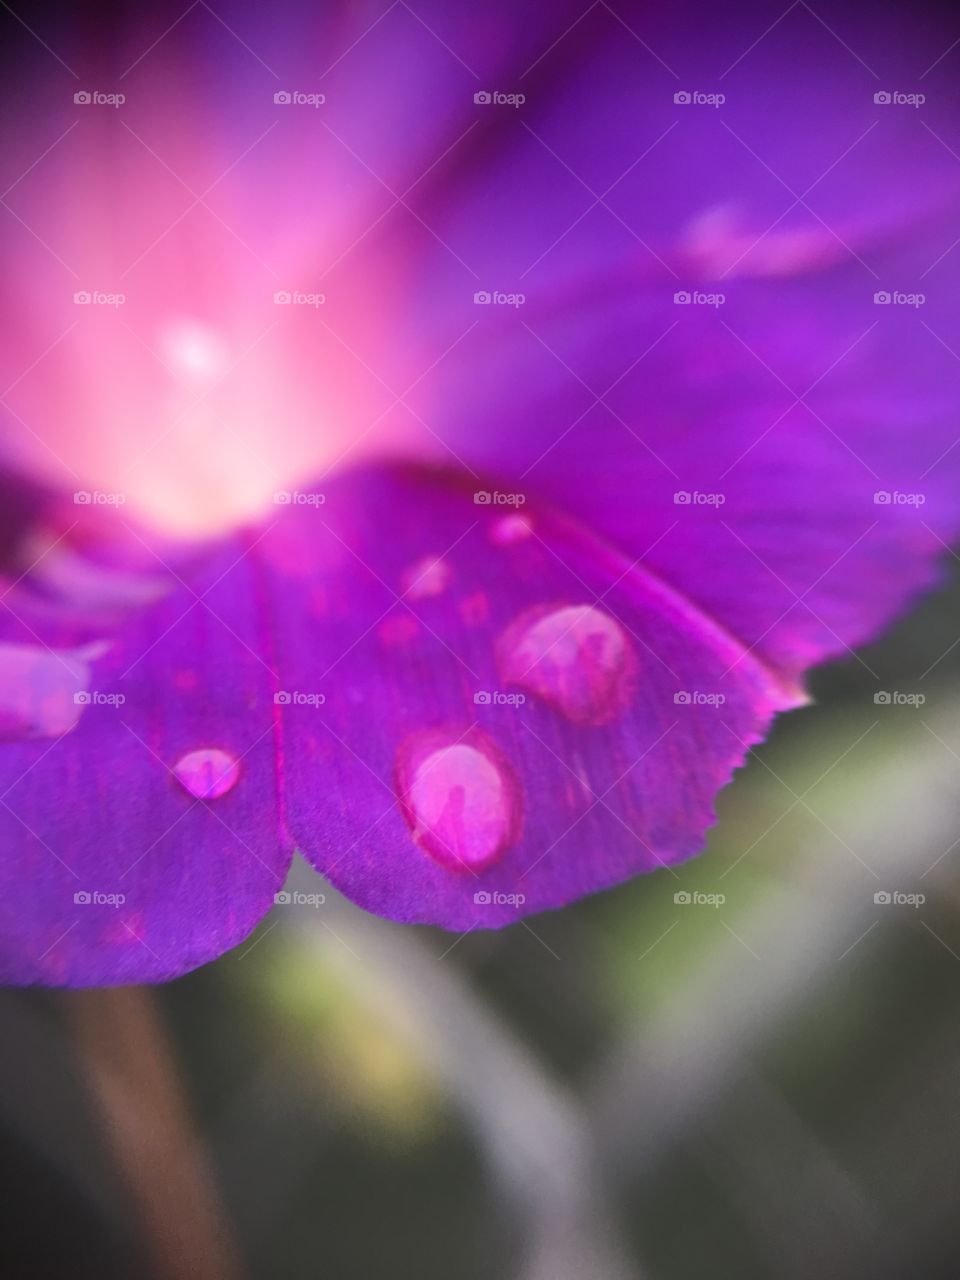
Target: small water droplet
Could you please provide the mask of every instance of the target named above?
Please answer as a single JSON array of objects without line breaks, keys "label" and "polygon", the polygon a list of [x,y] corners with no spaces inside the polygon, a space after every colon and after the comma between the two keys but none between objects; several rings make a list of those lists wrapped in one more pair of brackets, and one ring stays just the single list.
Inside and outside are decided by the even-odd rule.
[{"label": "small water droplet", "polygon": [[540,697],[574,723],[586,725],[608,724],[629,704],[634,694],[637,665],[634,649],[622,625],[606,612],[588,604],[545,610],[541,608],[522,615],[504,634],[497,649],[502,678]]},{"label": "small water droplet", "polygon": [[532,521],[528,516],[520,514],[510,514],[497,519],[490,527],[489,534],[491,541],[500,546],[510,546],[524,541],[530,537],[533,531]]},{"label": "small water droplet", "polygon": [[240,761],[224,750],[210,748],[192,751],[182,756],[173,768],[174,775],[187,792],[199,799],[208,800],[219,798],[234,787],[240,775]]},{"label": "small water droplet", "polygon": [[428,734],[407,745],[398,755],[397,778],[402,810],[418,845],[444,867],[456,871],[481,871],[498,861],[519,836],[522,809],[519,784],[513,770],[500,751],[484,736],[474,733],[468,741],[451,741],[447,735]]},{"label": "small water droplet", "polygon": [[449,565],[441,556],[427,556],[418,561],[404,572],[401,582],[403,595],[411,599],[425,599],[440,595],[450,583],[452,575]]}]

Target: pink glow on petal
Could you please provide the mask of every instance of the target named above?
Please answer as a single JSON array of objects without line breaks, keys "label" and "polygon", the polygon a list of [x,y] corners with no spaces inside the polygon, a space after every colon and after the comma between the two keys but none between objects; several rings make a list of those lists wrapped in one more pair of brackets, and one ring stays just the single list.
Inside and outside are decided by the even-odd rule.
[{"label": "pink glow on petal", "polygon": [[512,514],[501,518],[495,521],[490,530],[491,541],[500,546],[509,546],[525,541],[532,535],[533,529],[532,521],[528,516],[521,514]]}]

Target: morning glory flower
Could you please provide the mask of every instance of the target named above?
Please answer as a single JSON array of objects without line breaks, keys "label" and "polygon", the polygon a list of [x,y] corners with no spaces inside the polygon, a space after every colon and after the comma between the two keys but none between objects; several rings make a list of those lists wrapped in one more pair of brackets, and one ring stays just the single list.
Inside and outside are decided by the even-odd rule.
[{"label": "morning glory flower", "polygon": [[389,7],[198,5],[172,27],[162,13],[96,29],[80,16],[23,40],[22,74],[10,81],[3,364],[5,461],[0,630],[0,974],[5,982],[82,986],[166,980],[213,959],[246,937],[278,898],[295,849],[355,903],[390,919],[454,929],[497,928],[697,854],[715,817],[715,798],[779,714],[806,702],[805,672],[866,642],[940,579],[944,551],[958,530],[960,142],[951,34],[939,20],[769,7],[449,6],[400,2]]}]

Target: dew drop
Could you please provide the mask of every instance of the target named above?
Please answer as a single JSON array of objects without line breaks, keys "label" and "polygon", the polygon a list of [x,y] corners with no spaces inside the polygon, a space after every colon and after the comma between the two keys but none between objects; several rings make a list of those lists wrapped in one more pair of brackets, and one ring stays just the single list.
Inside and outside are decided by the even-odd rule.
[{"label": "dew drop", "polygon": [[442,557],[434,556],[427,556],[418,561],[404,572],[401,581],[402,592],[409,599],[426,599],[440,595],[448,586],[452,577],[450,567]]},{"label": "dew drop", "polygon": [[545,610],[535,610],[521,616],[504,634],[498,647],[498,660],[503,679],[537,695],[577,725],[601,725],[614,720],[633,699],[637,666],[635,652],[622,625],[604,611],[588,604]]},{"label": "dew drop", "polygon": [[219,798],[234,787],[240,775],[240,762],[232,755],[220,749],[200,749],[185,754],[177,761],[173,771],[176,778],[188,793],[199,799],[208,800]]},{"label": "dew drop", "polygon": [[511,514],[497,519],[490,527],[489,534],[491,541],[498,546],[511,546],[524,541],[530,537],[533,531],[533,524],[528,516],[520,514]]},{"label": "dew drop", "polygon": [[428,735],[403,749],[398,757],[397,778],[402,810],[417,844],[436,861],[450,870],[480,872],[498,861],[519,836],[521,816],[520,786],[510,765],[493,744],[477,734],[469,741],[449,742],[449,738]]}]

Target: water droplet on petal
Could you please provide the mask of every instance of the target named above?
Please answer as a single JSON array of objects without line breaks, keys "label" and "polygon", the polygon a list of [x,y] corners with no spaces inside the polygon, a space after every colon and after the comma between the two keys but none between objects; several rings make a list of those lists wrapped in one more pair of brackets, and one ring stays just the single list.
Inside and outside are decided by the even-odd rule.
[{"label": "water droplet on petal", "polygon": [[448,736],[432,734],[406,746],[398,755],[397,780],[404,816],[412,830],[414,840],[434,859],[449,870],[479,872],[498,861],[519,836],[522,809],[519,784],[509,763],[489,740],[475,733],[469,741],[450,741]]},{"label": "water droplet on petal", "polygon": [[605,611],[588,604],[545,610],[534,610],[520,617],[506,632],[498,645],[498,659],[503,679],[537,695],[576,724],[593,725],[609,723],[631,702],[634,693],[637,668],[636,655],[624,627]]},{"label": "water droplet on petal", "polygon": [[0,740],[12,741],[60,736],[74,729],[90,700],[90,662],[103,654],[105,646],[93,645],[70,651],[56,651],[32,645],[1,643],[0,648]]},{"label": "water droplet on petal", "polygon": [[240,772],[240,762],[232,755],[220,749],[200,749],[185,754],[177,761],[173,771],[177,779],[187,792],[199,799],[210,800],[218,798],[232,789],[238,780]]},{"label": "water droplet on petal", "polygon": [[425,599],[440,595],[450,583],[452,575],[449,565],[441,556],[427,556],[417,562],[405,571],[402,577],[401,586],[403,594],[410,599]]},{"label": "water droplet on petal", "polygon": [[490,527],[489,534],[491,541],[500,546],[510,546],[524,541],[531,536],[533,529],[532,521],[528,516],[520,514],[511,514],[497,519]]}]

